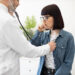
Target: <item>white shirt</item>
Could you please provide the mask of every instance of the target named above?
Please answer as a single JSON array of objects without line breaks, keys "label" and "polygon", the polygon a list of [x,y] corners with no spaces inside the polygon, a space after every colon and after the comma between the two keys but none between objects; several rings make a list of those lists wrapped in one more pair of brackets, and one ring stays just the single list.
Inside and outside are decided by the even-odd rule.
[{"label": "white shirt", "polygon": [[[55,65],[54,61],[53,52],[50,52],[47,56],[46,54],[45,65],[46,67],[51,69],[55,69]],[[53,32],[53,34],[51,34],[50,39],[50,41],[55,41],[58,36],[59,35],[55,33],[57,32]]]},{"label": "white shirt", "polygon": [[18,75],[20,74],[19,71],[20,73],[19,68],[20,70],[19,65],[19,58],[21,55],[27,57],[37,57],[42,56],[48,54],[50,50],[49,50],[50,48],[48,44],[43,46],[36,47],[30,44],[26,39],[23,34],[18,25],[19,25],[19,23],[17,19],[11,16],[8,12],[8,11],[7,7],[2,4],[0,4],[0,75]]}]

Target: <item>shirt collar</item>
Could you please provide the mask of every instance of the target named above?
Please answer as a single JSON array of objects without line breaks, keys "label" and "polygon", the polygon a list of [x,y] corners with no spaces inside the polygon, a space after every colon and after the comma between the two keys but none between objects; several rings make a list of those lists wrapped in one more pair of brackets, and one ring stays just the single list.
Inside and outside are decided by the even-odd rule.
[{"label": "shirt collar", "polygon": [[[4,4],[0,3],[0,9],[1,7],[4,11],[8,12],[8,9]],[[16,17],[15,14],[11,17],[15,18]]]},{"label": "shirt collar", "polygon": [[4,4],[0,3],[0,7],[3,8],[7,13],[8,11],[8,9]]}]

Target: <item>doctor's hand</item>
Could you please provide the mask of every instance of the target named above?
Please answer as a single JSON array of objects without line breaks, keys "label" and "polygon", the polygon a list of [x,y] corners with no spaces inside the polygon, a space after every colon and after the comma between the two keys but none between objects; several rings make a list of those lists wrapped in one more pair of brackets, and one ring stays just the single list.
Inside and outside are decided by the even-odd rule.
[{"label": "doctor's hand", "polygon": [[56,43],[52,41],[47,44],[50,46],[50,51],[53,52],[54,51],[56,47]]}]

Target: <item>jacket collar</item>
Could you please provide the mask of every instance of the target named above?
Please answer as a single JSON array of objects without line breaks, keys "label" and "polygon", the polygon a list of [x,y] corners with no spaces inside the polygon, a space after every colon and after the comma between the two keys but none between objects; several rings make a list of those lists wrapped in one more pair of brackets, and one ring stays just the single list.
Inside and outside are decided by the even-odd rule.
[{"label": "jacket collar", "polygon": [[[60,37],[62,37],[63,38],[65,33],[64,32],[63,28],[61,31],[60,29],[59,36]],[[47,35],[50,36],[51,32],[51,29],[48,33],[47,31]]]}]

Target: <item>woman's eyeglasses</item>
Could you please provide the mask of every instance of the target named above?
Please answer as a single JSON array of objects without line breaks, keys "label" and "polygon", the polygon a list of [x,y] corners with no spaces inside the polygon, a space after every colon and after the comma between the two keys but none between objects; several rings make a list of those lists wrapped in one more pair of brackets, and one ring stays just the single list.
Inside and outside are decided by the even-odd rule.
[{"label": "woman's eyeglasses", "polygon": [[43,16],[39,18],[42,20],[49,20],[47,19],[51,16],[47,15],[49,16]]}]

